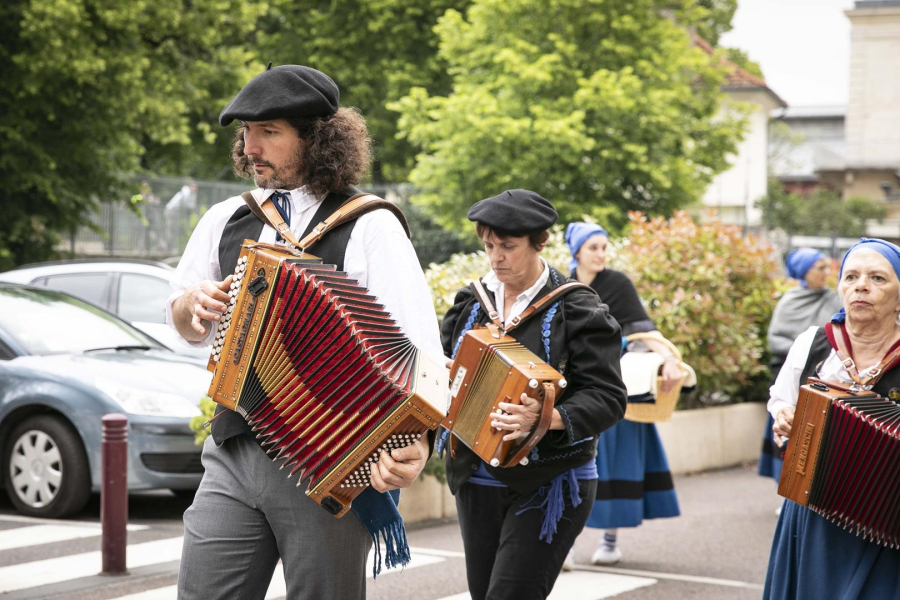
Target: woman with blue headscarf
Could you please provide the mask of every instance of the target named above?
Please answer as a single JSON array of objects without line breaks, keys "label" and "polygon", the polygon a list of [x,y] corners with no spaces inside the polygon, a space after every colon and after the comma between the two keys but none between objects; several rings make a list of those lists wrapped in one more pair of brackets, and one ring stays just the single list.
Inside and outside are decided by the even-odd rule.
[{"label": "woman with blue headscarf", "polygon": [[[591,559],[594,564],[614,564],[621,559],[622,553],[617,543],[617,528],[639,526],[644,519],[675,517],[680,513],[668,462],[655,425],[624,420],[600,435],[596,463],[599,477],[595,503],[586,527],[605,529],[604,534]],[[606,268],[608,233],[599,225],[587,223],[570,223],[566,230],[566,241],[572,256],[570,265],[571,277],[592,287],[598,294],[622,329],[623,338],[633,333],[657,331],[656,326],[647,314],[632,282],[624,273]],[[664,391],[670,389],[684,378],[677,359],[663,343],[646,340],[649,349],[666,357],[662,371]],[[575,558],[571,553],[566,564],[571,567]]]},{"label": "woman with blue headscarf", "polygon": [[[900,345],[900,247],[882,240],[864,238],[848,251],[841,265],[838,288],[843,308],[822,326],[811,326],[796,339],[770,391],[768,409],[775,421],[773,432],[777,445],[783,446],[783,439],[789,437],[800,388],[811,376],[827,381],[852,382],[851,374],[837,354],[836,336],[842,335],[848,343],[849,355],[861,378],[865,379],[883,359]],[[769,562],[764,592],[764,600],[818,600],[830,598],[852,600],[880,600],[900,597],[900,550],[888,548],[866,540],[792,501],[785,500],[777,525]],[[900,398],[900,372],[896,360],[882,370],[872,389],[881,396],[893,399]]]},{"label": "woman with blue headscarf", "polygon": [[[799,286],[788,290],[776,305],[769,327],[767,336],[770,354],[770,367],[774,381],[795,339],[808,328],[825,322],[841,308],[838,293],[825,285],[828,272],[828,261],[822,253],[810,248],[798,248],[789,253],[785,259],[786,270],[789,277],[799,282]],[[771,416],[764,429],[762,447],[757,470],[761,476],[773,477],[777,482],[780,478],[782,465],[781,450],[774,445],[771,434],[773,422]]]}]

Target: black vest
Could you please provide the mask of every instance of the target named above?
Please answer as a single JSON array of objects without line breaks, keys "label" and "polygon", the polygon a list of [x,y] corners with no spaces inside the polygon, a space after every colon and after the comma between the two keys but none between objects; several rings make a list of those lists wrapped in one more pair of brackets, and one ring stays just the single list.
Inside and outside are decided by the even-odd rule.
[{"label": "black vest", "polygon": [[[810,376],[815,376],[818,366],[830,356],[832,348],[826,336],[824,328],[819,327],[815,335],[808,358],[801,375],[801,384],[805,384]],[[882,396],[895,401],[900,401],[900,368],[895,367],[887,371],[873,387],[873,391]]]},{"label": "black vest", "polygon": [[[248,206],[244,205],[237,209],[225,226],[219,245],[219,266],[223,278],[234,272],[242,243],[245,239],[259,240],[264,225],[250,210]],[[331,230],[310,249],[310,253],[320,258],[327,264],[335,264],[338,270],[343,270],[346,250],[351,234],[356,223],[355,218]],[[218,417],[211,423],[211,435],[218,446],[226,440],[242,433],[250,434],[250,427],[240,415],[221,406],[217,406],[216,415],[223,411],[229,412]],[[326,219],[333,213],[352,195],[359,191],[351,188],[347,193],[330,192],[320,206],[299,239],[309,234],[315,226]]]}]

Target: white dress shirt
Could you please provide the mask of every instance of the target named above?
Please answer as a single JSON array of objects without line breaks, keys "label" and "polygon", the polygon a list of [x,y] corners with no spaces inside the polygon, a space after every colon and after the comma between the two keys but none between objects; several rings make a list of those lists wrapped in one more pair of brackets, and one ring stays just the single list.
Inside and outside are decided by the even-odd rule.
[{"label": "white dress shirt", "polygon": [[[352,231],[345,254],[344,271],[377,298],[391,314],[411,342],[440,364],[444,362],[437,320],[429,290],[412,245],[399,221],[390,211],[379,209],[359,217]],[[171,304],[191,285],[203,280],[221,281],[231,273],[222,274],[219,262],[219,243],[227,222],[244,202],[239,195],[215,205],[202,217],[192,234],[172,280],[172,286],[176,291],[168,298],[166,322],[174,329]],[[290,230],[300,238],[322,202],[300,188],[290,191],[292,212]],[[258,242],[275,244],[276,231],[266,223],[261,232]],[[186,342],[195,347],[209,346],[215,334],[215,327],[211,327],[206,339],[199,342]],[[256,189],[252,193],[259,203],[276,191]]]},{"label": "white dress shirt", "polygon": [[501,320],[505,325],[508,321],[524,312],[539,292],[547,283],[550,276],[550,272],[548,264],[541,258],[543,269],[542,273],[533,285],[516,296],[516,300],[511,308],[508,316],[504,320],[505,296],[505,284],[499,280],[495,272],[492,269],[483,279],[483,284],[488,290],[494,293],[496,308]]},{"label": "white dress shirt", "polygon": [[[807,362],[818,326],[812,326],[797,337],[790,349],[787,358],[770,390],[770,398],[766,408],[775,419],[779,411],[788,406],[795,407],[798,401],[802,372]],[[833,348],[829,355],[816,372],[815,376],[824,380],[838,381],[849,384],[853,381]],[[874,364],[864,369],[859,369],[860,378],[865,378],[871,370],[878,365]]]}]

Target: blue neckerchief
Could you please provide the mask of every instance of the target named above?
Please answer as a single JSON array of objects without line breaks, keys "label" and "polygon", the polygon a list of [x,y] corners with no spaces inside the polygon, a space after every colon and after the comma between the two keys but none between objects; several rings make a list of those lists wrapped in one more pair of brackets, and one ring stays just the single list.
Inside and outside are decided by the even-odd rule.
[{"label": "blue neckerchief", "polygon": [[380,541],[384,541],[384,562],[387,568],[407,565],[410,561],[410,551],[402,518],[397,508],[400,497],[400,490],[393,490],[386,493],[379,493],[371,487],[367,487],[352,502],[351,509],[372,537],[375,551],[375,560],[373,566],[373,578],[381,572],[382,556]]}]

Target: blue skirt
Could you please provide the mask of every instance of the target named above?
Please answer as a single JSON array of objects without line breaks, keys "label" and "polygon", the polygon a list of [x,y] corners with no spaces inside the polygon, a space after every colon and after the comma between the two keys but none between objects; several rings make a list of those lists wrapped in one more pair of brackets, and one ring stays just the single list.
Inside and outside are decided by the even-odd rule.
[{"label": "blue skirt", "polygon": [[615,426],[601,434],[598,441],[598,455],[596,461],[598,476],[597,497],[586,527],[607,529],[623,527],[636,527],[645,519],[674,517],[680,514],[677,498],[665,453],[655,425],[622,420]]},{"label": "blue skirt", "polygon": [[900,598],[900,550],[886,548],[864,540],[832,523],[810,510],[791,501],[785,501],[778,522],[770,555],[763,600],[887,600]]},{"label": "blue skirt", "polygon": [[774,418],[769,414],[763,434],[763,438],[761,452],[758,464],[758,472],[760,476],[772,477],[777,483],[780,479],[783,464],[782,453],[784,449],[777,446],[774,442],[772,428],[774,424]]}]

